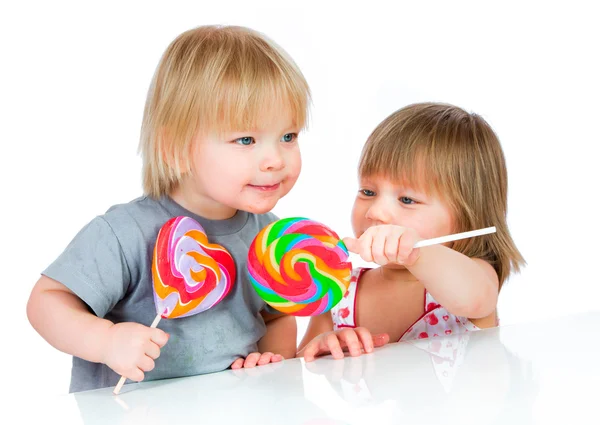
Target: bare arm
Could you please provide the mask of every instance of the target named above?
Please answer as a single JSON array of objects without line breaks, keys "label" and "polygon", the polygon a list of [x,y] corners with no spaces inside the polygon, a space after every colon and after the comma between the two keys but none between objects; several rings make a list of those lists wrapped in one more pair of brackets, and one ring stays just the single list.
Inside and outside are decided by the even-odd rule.
[{"label": "bare arm", "polygon": [[298,349],[297,357],[303,357],[304,349],[309,342],[319,335],[333,330],[333,322],[330,311],[320,315],[311,317],[307,330],[300,343]]},{"label": "bare arm", "polygon": [[270,314],[264,311],[261,314],[266,325],[266,334],[258,341],[257,348],[257,352],[250,353],[244,358],[242,357],[235,360],[230,367],[233,369],[250,368],[279,362],[285,358],[291,358],[295,357],[295,349],[297,330],[295,317],[282,314]]},{"label": "bare arm", "polygon": [[45,276],[41,276],[32,291],[27,306],[27,316],[32,326],[46,341],[59,350],[92,362],[103,363],[102,355],[103,347],[106,343],[105,339],[108,330],[114,323],[97,317],[88,310],[87,305],[64,285]]},{"label": "bare arm", "polygon": [[27,305],[27,313],[29,321],[39,334],[54,347],[61,351],[94,363],[103,363],[119,374],[136,381],[144,380],[144,372],[154,369],[154,360],[160,356],[160,350],[167,342],[168,336],[164,331],[134,323],[124,323],[116,324],[96,316],[89,311],[86,304],[63,284],[43,275],[34,286]]},{"label": "bare arm", "polygon": [[497,305],[499,285],[497,274],[490,264],[480,259],[472,259],[450,248],[440,245],[435,245],[420,249],[420,256],[414,264],[405,266],[421,282],[437,301],[453,314],[476,319],[486,317],[494,312]]},{"label": "bare arm", "polygon": [[425,287],[439,303],[455,315],[476,319],[487,317],[494,314],[498,296],[499,283],[497,275],[491,265],[481,259],[472,259],[446,246],[436,245],[415,249],[414,245],[420,239],[415,230],[394,225],[371,226],[357,239],[345,237],[344,241],[351,252],[359,253],[365,261],[373,261],[382,266],[393,263],[405,266]]},{"label": "bare arm", "polygon": [[258,349],[260,353],[270,352],[281,355],[285,358],[294,358],[296,353],[296,348],[297,326],[295,317],[282,314],[270,314],[263,311],[262,315],[267,327],[266,335],[258,342]]}]

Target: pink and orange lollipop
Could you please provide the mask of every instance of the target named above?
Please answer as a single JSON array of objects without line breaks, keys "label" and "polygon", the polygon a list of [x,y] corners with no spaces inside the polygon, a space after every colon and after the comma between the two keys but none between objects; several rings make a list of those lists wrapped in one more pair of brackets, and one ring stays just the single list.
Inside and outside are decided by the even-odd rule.
[{"label": "pink and orange lollipop", "polygon": [[[178,216],[167,221],[159,231],[153,254],[152,268],[154,300],[157,315],[151,326],[154,329],[162,318],[179,318],[194,315],[209,309],[220,302],[229,292],[236,278],[236,272],[234,260],[228,251],[220,245],[209,243],[206,233],[200,224],[190,217]],[[123,375],[113,392],[118,395],[126,379]]]},{"label": "pink and orange lollipop", "polygon": [[200,224],[188,217],[179,216],[169,220],[160,230],[154,250],[152,271],[153,275],[154,297],[157,315],[163,318],[172,318],[185,317],[205,311],[220,302],[229,292],[236,276],[235,264],[232,257],[226,249],[219,245],[209,243],[207,236]]}]

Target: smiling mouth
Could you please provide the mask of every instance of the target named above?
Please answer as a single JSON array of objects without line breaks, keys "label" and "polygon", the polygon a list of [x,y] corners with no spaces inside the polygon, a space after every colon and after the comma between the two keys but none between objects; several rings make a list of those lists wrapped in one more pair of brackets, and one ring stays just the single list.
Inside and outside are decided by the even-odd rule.
[{"label": "smiling mouth", "polygon": [[261,191],[267,192],[276,190],[280,187],[281,183],[276,183],[278,184],[270,185],[255,185],[249,184],[250,187],[258,190]]}]

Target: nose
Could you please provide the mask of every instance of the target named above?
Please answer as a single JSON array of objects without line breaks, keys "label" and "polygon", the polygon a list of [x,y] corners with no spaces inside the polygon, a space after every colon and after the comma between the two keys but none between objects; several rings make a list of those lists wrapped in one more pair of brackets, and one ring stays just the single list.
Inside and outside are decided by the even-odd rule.
[{"label": "nose", "polygon": [[379,198],[374,201],[369,207],[365,215],[367,219],[371,221],[374,225],[389,224],[391,223],[392,216],[392,212],[391,207],[387,201],[383,198]]},{"label": "nose", "polygon": [[260,161],[260,170],[264,172],[269,171],[278,171],[282,170],[285,166],[285,160],[281,149],[278,145],[273,147],[269,146],[264,148],[262,154]]}]

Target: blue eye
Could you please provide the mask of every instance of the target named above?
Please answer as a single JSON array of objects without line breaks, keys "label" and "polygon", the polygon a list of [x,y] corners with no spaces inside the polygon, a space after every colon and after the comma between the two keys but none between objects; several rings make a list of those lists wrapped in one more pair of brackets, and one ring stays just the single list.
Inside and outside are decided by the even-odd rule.
[{"label": "blue eye", "polygon": [[247,137],[242,137],[235,140],[234,142],[241,145],[248,146],[254,143],[255,143],[255,141],[253,137],[249,137],[249,136]]},{"label": "blue eye", "polygon": [[292,142],[297,139],[297,134],[295,133],[287,133],[282,137],[282,141],[287,143]]},{"label": "blue eye", "polygon": [[415,202],[415,201],[408,197],[400,197],[399,199],[401,203],[408,205],[414,204]]},{"label": "blue eye", "polygon": [[365,196],[370,197],[375,196],[375,192],[367,189],[361,189],[359,192]]}]

